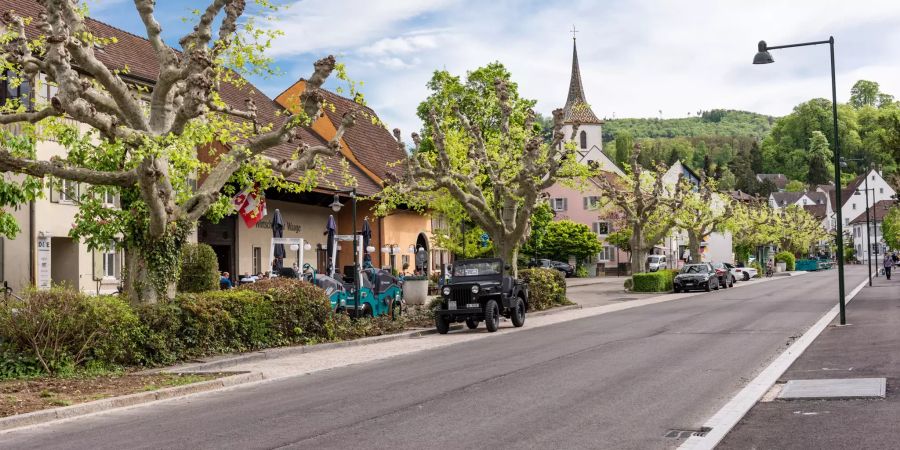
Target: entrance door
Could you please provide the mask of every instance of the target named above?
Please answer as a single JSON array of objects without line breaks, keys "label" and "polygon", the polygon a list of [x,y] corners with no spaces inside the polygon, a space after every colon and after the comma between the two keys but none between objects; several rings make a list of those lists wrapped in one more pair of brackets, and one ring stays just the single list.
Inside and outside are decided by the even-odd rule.
[{"label": "entrance door", "polygon": [[78,282],[79,276],[78,270],[79,260],[78,244],[72,238],[64,237],[51,237],[51,281],[53,285],[63,285],[70,288],[75,289],[79,288]]},{"label": "entrance door", "polygon": [[235,263],[236,257],[235,253],[236,245],[236,220],[235,216],[229,216],[224,218],[215,224],[202,219],[198,227],[198,242],[205,243],[211,246],[216,254],[218,263],[219,272],[228,271],[234,279],[236,276],[236,270]]}]

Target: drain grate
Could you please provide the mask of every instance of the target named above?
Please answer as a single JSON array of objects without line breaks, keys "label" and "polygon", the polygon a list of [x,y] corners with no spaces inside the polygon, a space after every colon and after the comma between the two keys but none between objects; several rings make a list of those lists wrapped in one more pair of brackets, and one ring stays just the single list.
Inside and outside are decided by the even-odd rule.
[{"label": "drain grate", "polygon": [[684,439],[696,436],[697,437],[702,437],[706,436],[709,431],[712,429],[708,427],[704,427],[699,429],[671,429],[667,431],[663,436],[667,438]]}]

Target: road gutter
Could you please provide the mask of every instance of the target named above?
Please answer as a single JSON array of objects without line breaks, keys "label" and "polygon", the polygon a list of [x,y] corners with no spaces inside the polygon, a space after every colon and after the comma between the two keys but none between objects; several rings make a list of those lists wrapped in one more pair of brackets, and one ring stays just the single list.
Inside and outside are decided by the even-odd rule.
[{"label": "road gutter", "polygon": [[[835,305],[799,338],[761,372],[716,413],[706,421],[703,427],[711,430],[703,436],[694,436],[687,439],[678,449],[683,450],[713,450],[731,430],[771,388],[775,383],[837,316],[839,306]],[[846,301],[848,305],[869,281],[864,280],[846,296]]]}]

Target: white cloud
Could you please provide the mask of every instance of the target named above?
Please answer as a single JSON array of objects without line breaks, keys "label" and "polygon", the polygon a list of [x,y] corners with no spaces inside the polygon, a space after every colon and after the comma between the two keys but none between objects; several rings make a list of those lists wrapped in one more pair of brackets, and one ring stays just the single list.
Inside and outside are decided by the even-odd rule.
[{"label": "white cloud", "polygon": [[662,110],[665,117],[680,117],[700,109],[721,108],[746,109],[774,115],[787,114],[795,104],[813,97],[831,97],[827,46],[779,50],[773,53],[777,64],[756,67],[750,64],[759,39],[778,44],[817,40],[835,36],[839,100],[846,101],[851,86],[858,78],[877,80],[885,91],[900,96],[900,28],[900,2],[869,0],[850,2],[835,0],[728,2],[705,0],[674,2],[639,0],[540,2],[450,0],[434,2],[400,1],[385,2],[306,0],[295,5],[278,25],[289,34],[276,43],[276,54],[284,59],[312,61],[326,52],[341,53],[353,77],[364,81],[368,101],[391,127],[399,126],[407,133],[419,126],[415,108],[427,94],[425,84],[435,69],[446,69],[459,75],[497,59],[509,68],[523,95],[539,100],[537,109],[546,115],[565,102],[571,62],[571,36],[567,32],[574,23],[578,30],[578,50],[585,90],[595,112],[602,117],[650,117]]}]

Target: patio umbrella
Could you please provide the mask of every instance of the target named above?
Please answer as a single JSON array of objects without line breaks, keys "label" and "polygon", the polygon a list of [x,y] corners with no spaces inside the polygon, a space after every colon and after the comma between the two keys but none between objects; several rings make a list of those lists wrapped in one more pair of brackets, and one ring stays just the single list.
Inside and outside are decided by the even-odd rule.
[{"label": "patio umbrella", "polygon": [[326,233],[327,237],[326,244],[326,268],[329,276],[334,276],[334,261],[331,260],[333,254],[335,242],[334,241],[336,226],[334,217],[330,214],[326,226]]},{"label": "patio umbrella", "polygon": [[[279,209],[276,209],[272,220],[272,230],[273,238],[283,238],[284,223],[282,215]],[[274,259],[273,270],[278,271],[283,267],[283,260],[286,255],[285,249],[283,244],[275,244],[274,249]]]},{"label": "patio umbrella", "polygon": [[362,242],[364,255],[363,260],[363,267],[366,268],[371,267],[371,257],[368,253],[368,248],[370,244],[372,232],[369,223],[368,218],[365,218],[363,224],[361,233],[362,237]]}]

